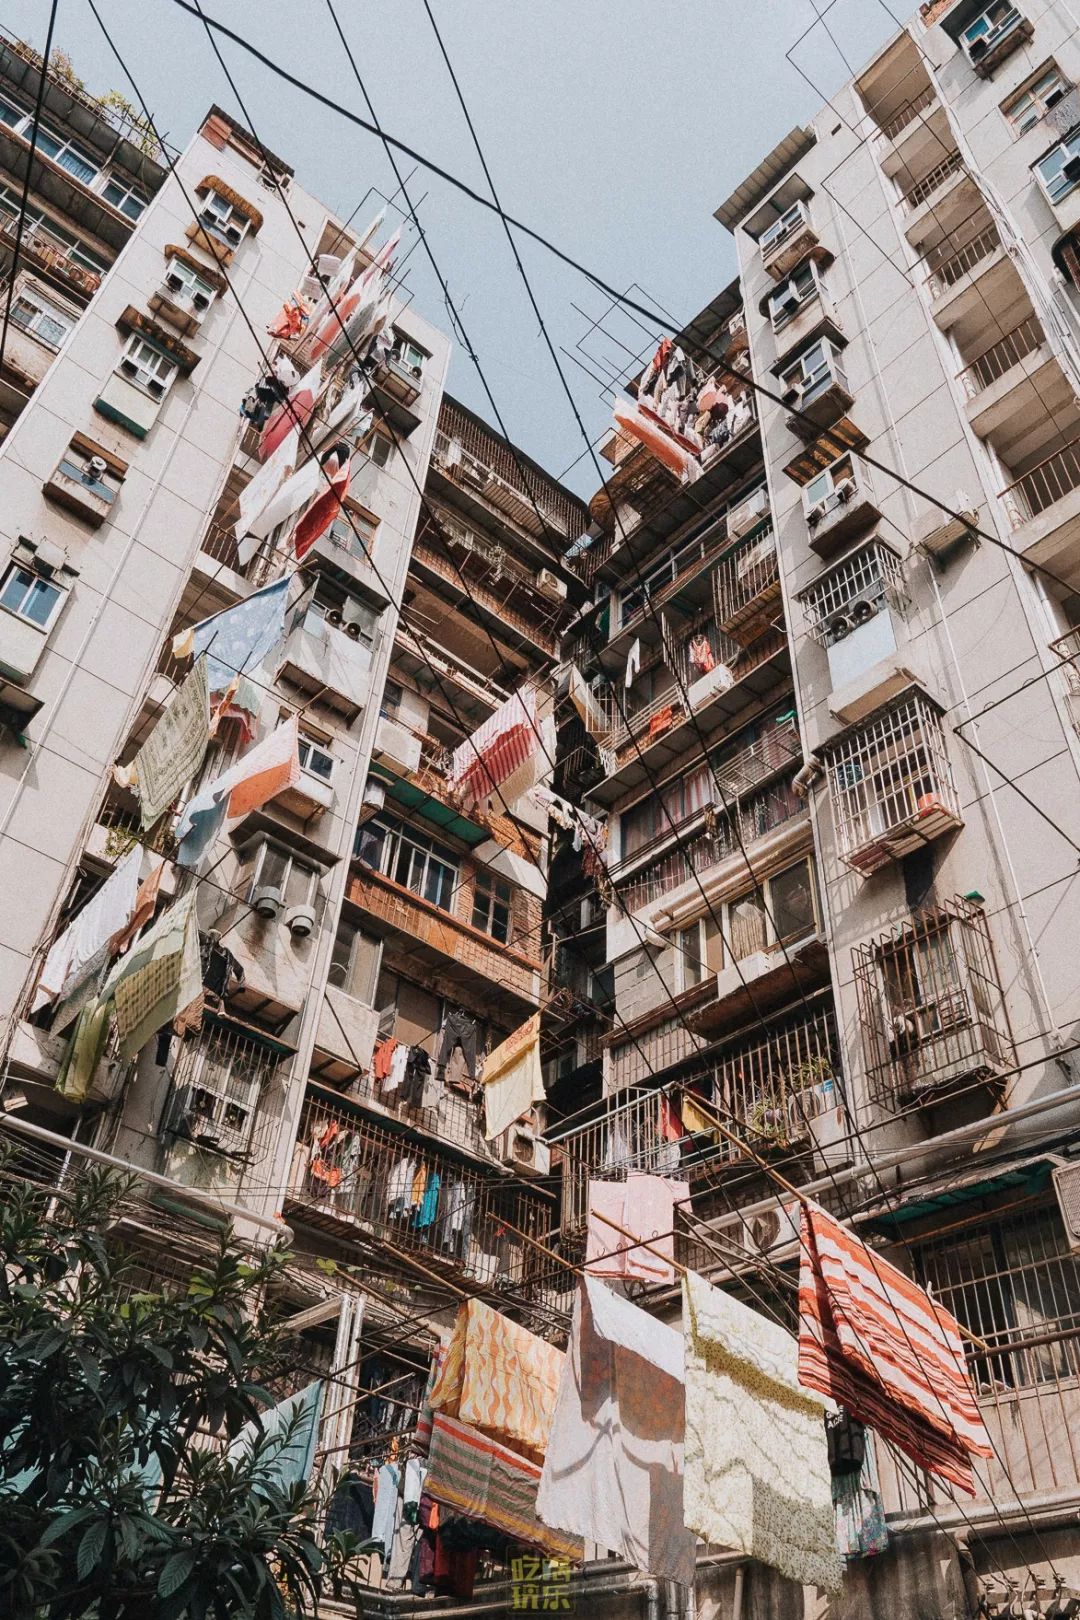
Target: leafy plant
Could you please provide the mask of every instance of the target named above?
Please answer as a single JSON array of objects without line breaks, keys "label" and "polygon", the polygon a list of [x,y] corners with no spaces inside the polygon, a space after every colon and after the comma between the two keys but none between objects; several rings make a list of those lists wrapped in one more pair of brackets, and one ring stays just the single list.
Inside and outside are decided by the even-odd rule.
[{"label": "leafy plant", "polygon": [[264,1305],[267,1287],[286,1259],[279,1250],[246,1259],[227,1232],[204,1264],[173,1292],[137,1290],[140,1275],[117,1241],[117,1221],[130,1188],[95,1170],[56,1191],[4,1178],[5,1196],[0,1203],[0,1612],[14,1620],[248,1620],[278,1620],[289,1612],[316,1612],[324,1555],[318,1541],[315,1502],[307,1484],[279,1483],[265,1439],[229,1453],[226,1444],[273,1402],[263,1381],[281,1370],[281,1346]]}]

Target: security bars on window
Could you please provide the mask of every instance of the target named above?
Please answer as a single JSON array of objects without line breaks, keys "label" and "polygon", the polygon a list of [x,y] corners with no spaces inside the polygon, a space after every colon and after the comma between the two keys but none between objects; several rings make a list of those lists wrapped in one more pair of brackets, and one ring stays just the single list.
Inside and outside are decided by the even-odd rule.
[{"label": "security bars on window", "polygon": [[908,597],[899,556],[886,543],[875,539],[857,548],[820,576],[801,595],[808,617],[810,634],[819,645],[827,647],[873,616],[886,604],[901,610],[907,605]]}]

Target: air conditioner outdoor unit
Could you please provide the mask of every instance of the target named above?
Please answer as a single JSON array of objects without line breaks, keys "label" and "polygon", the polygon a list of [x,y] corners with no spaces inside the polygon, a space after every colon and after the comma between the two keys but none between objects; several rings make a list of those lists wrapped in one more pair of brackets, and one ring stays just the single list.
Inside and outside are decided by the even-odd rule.
[{"label": "air conditioner outdoor unit", "polygon": [[794,312],[799,308],[801,301],[799,295],[795,292],[789,292],[782,301],[780,306],[781,310],[790,314]]},{"label": "air conditioner outdoor unit", "polygon": [[727,533],[734,538],[740,537],[756,524],[769,510],[769,502],[768,493],[765,487],[761,487],[745,500],[730,510],[727,517]]},{"label": "air conditioner outdoor unit", "polygon": [[856,626],[853,620],[846,612],[837,612],[829,617],[825,623],[825,629],[833,641],[838,641],[846,638]]},{"label": "air conditioner outdoor unit", "polygon": [[540,569],[536,577],[536,587],[539,593],[553,600],[565,600],[567,595],[567,585],[553,571],[546,569]]},{"label": "air conditioner outdoor unit", "polygon": [[853,479],[848,478],[841,481],[834,489],[834,494],[837,501],[841,503],[847,503],[856,492],[856,485]]},{"label": "air conditioner outdoor unit", "polygon": [[309,905],[299,905],[291,908],[285,918],[286,925],[294,938],[300,939],[310,937],[315,928],[316,916],[314,908]]},{"label": "air conditioner outdoor unit", "polygon": [[183,292],[184,288],[184,284],[181,277],[175,273],[171,273],[166,276],[165,284],[168,289],[173,292]]},{"label": "air conditioner outdoor unit", "polygon": [[822,502],[818,502],[808,509],[806,516],[806,521],[809,527],[813,528],[818,525],[825,515],[825,504]]},{"label": "air conditioner outdoor unit", "polygon": [[1080,1160],[1057,1166],[1052,1170],[1052,1180],[1064,1229],[1069,1247],[1073,1250],[1080,1250]]},{"label": "air conditioner outdoor unit", "polygon": [[281,915],[284,905],[283,895],[280,889],[272,886],[264,886],[256,890],[252,899],[252,908],[258,916],[266,920],[275,920]]},{"label": "air conditioner outdoor unit", "polygon": [[865,623],[877,615],[881,608],[882,603],[879,595],[867,595],[855,599],[849,605],[848,609],[853,625],[857,626]]},{"label": "air conditioner outdoor unit", "polygon": [[797,407],[801,399],[802,390],[800,385],[796,385],[785,390],[782,396],[782,400],[784,404],[794,408]]}]

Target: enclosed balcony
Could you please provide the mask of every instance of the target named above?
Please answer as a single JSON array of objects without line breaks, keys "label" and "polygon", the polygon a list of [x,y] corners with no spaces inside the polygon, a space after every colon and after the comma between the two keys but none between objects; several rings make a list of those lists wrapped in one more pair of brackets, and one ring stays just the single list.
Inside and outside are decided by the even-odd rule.
[{"label": "enclosed balcony", "polygon": [[293,1224],[317,1229],[346,1246],[349,1253],[374,1259],[380,1268],[451,1279],[458,1277],[522,1298],[532,1298],[554,1271],[554,1264],[518,1234],[540,1241],[551,1225],[550,1200],[503,1178],[494,1163],[487,1171],[451,1151],[425,1145],[396,1123],[369,1118],[362,1106],[312,1087],[304,1107],[283,1214]]},{"label": "enclosed balcony", "polygon": [[984,0],[962,0],[960,4],[947,14],[942,25],[947,33],[960,44],[976,74],[989,80],[1002,63],[1032,37],[1035,25],[1009,0],[992,0],[988,6]]},{"label": "enclosed balcony", "polygon": [[370,696],[371,649],[357,636],[348,634],[345,624],[336,625],[324,614],[312,608],[301,625],[288,636],[281,651],[275,677],[341,712],[350,723],[362,712]]},{"label": "enclosed balcony", "polygon": [[797,200],[778,217],[758,238],[763,268],[776,281],[782,280],[796,265],[809,256],[824,259],[832,258],[822,246],[814,225],[809,204],[803,200]]},{"label": "enclosed balcony", "polygon": [[713,580],[717,627],[743,646],[748,646],[769,627],[776,615],[781,597],[781,585],[775,535],[770,525],[754,532],[725,556],[714,571]]},{"label": "enclosed balcony", "polygon": [[784,420],[790,432],[807,442],[816,438],[820,430],[830,427],[839,420],[853,403],[853,396],[849,391],[839,344],[829,337],[821,337],[804,350],[793,364],[785,364],[779,375],[779,384],[784,402],[793,413]]},{"label": "enclosed balcony", "polygon": [[877,537],[857,547],[819,577],[799,595],[806,608],[810,636],[826,651],[832,692],[829,708],[842,719],[854,722],[895,697],[911,683],[911,675],[898,656],[906,641],[904,617],[910,600],[899,554]]},{"label": "enclosed balcony", "polygon": [[940,711],[922,692],[914,689],[868,722],[827,744],[826,755],[839,859],[865,876],[962,826],[962,818]]},{"label": "enclosed balcony", "polygon": [[914,914],[910,921],[854,948],[853,957],[863,1049],[872,1095],[882,1104],[895,1110],[913,1102],[938,1103],[952,1091],[978,1081],[995,1090],[1015,1059],[987,918],[981,904],[959,897],[942,905]]},{"label": "enclosed balcony", "polygon": [[831,558],[848,543],[863,534],[879,520],[881,515],[869,469],[861,458],[846,453],[803,484],[802,503],[808,531],[808,542],[812,550],[825,559]]}]

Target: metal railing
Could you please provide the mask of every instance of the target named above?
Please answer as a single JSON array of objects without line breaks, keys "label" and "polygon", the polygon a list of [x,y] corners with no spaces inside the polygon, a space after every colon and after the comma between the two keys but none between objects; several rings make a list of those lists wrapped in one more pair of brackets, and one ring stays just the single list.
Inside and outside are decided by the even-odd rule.
[{"label": "metal railing", "polygon": [[933,298],[940,297],[982,262],[991,256],[1001,245],[1000,237],[996,227],[990,226],[980,232],[960,249],[942,258],[935,264],[926,277],[926,283]]},{"label": "metal railing", "polygon": [[780,596],[780,576],[775,536],[770,523],[767,529],[742,543],[719,563],[713,576],[717,624],[730,633],[754,618]]},{"label": "metal railing", "polygon": [[1044,340],[1043,330],[1037,318],[1033,314],[991,345],[957,374],[966,397],[972,399],[1039,347]]},{"label": "metal railing", "polygon": [[[74,287],[88,296],[94,294],[100,285],[102,274],[79,263],[74,257],[75,247],[54,236],[43,226],[26,223],[20,245],[20,253],[59,274]],[[18,231],[18,216],[4,214],[0,219],[0,237],[14,246]]]},{"label": "metal railing", "polygon": [[885,140],[892,141],[917,118],[920,113],[936,101],[936,95],[933,87],[929,86],[915,97],[897,114],[880,126],[880,133]]},{"label": "metal railing", "polygon": [[932,169],[903,195],[902,202],[904,212],[908,214],[915,212],[919,208],[957,172],[963,168],[963,160],[959,151],[955,151]]},{"label": "metal railing", "polygon": [[542,522],[570,541],[582,533],[589,521],[585,504],[539,469],[532,466],[503,439],[448,400],[441,406],[434,454],[437,460],[445,465],[453,443],[477,466],[487,470],[499,486],[497,493],[517,496],[519,501],[510,501],[510,514],[532,531],[537,528],[536,509],[540,512]]},{"label": "metal railing", "polygon": [[1000,494],[1011,528],[1017,529],[1080,486],[1080,438],[1077,438],[1039,463],[1008,486]]}]

